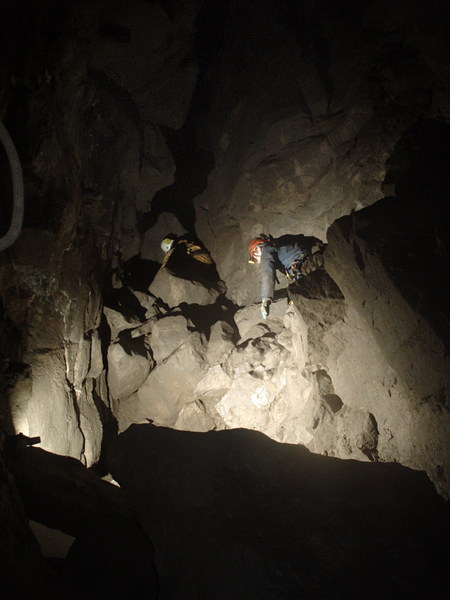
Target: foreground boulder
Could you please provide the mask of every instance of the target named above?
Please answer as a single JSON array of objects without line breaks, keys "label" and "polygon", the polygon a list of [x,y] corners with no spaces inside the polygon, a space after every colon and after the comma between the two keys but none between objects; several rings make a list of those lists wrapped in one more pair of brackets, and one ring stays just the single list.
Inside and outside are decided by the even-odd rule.
[{"label": "foreground boulder", "polygon": [[203,598],[210,600],[297,600],[301,598],[328,599],[373,599],[403,597],[420,600],[443,598],[448,585],[448,512],[444,501],[436,492],[425,474],[395,464],[365,463],[314,455],[302,446],[280,444],[259,433],[241,429],[201,433],[177,431],[148,424],[132,426],[118,437],[110,454],[110,471],[120,484],[142,527],[154,544],[161,599],[184,600]]},{"label": "foreground boulder", "polygon": [[[38,600],[50,598],[70,600],[80,598],[87,600],[123,600],[143,598],[150,600],[158,598],[158,583],[153,561],[153,549],[128,506],[124,495],[119,487],[101,479],[93,472],[72,457],[56,455],[39,448],[26,447],[29,438],[23,436],[14,436],[9,447],[7,465],[13,475],[26,510],[28,518],[58,531],[62,531],[75,538],[65,559],[41,569],[39,582],[35,580],[35,570],[30,570],[30,581],[33,585],[32,596]],[[30,587],[13,572],[9,574],[15,589],[8,590],[8,598],[20,600],[28,596]]]}]

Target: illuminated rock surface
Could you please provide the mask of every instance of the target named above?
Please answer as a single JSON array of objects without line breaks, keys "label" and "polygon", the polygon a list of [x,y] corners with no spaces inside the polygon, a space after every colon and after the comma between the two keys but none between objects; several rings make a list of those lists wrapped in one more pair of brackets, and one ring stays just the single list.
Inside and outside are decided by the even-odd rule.
[{"label": "illuminated rock surface", "polygon": [[[331,0],[222,2],[97,1],[64,3],[48,0],[43,3],[8,3],[2,10],[0,116],[17,147],[25,177],[25,221],[17,242],[0,254],[0,435],[39,436],[43,450],[70,457],[105,474],[105,449],[132,423],[148,423],[196,432],[244,427],[268,435],[271,452],[281,443],[302,444],[314,453],[363,462],[395,462],[426,473],[440,496],[450,497],[449,403],[449,212],[450,98],[448,20],[444,3]],[[288,292],[281,276],[268,321],[261,320],[258,302],[258,268],[247,263],[247,242],[262,231],[277,236],[287,233],[311,235],[325,242],[325,265]],[[43,566],[12,479],[6,471],[0,498],[6,526],[1,563],[22,582],[40,580]],[[214,282],[188,269],[161,268],[161,238],[170,232],[196,234],[215,260]],[[8,226],[11,189],[8,160],[0,155],[1,236]],[[235,555],[259,564],[258,550],[244,542]],[[340,532],[352,521],[340,510],[333,526]],[[371,491],[370,474],[384,465],[359,465]],[[424,475],[411,476],[410,488],[424,486]],[[332,482],[322,481],[324,495]]]}]

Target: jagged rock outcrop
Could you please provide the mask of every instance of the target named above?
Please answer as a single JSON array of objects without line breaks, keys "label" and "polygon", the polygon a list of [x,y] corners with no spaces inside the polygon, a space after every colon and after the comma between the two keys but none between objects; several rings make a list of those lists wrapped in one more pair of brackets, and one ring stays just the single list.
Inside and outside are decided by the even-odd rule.
[{"label": "jagged rock outcrop", "polygon": [[[25,176],[25,222],[17,242],[0,256],[0,432],[40,435],[44,449],[78,458],[88,466],[103,462],[104,451],[117,431],[142,421],[199,432],[243,426],[260,430],[278,441],[304,444],[314,452],[363,461],[396,461],[427,472],[441,494],[449,495],[449,387],[448,222],[450,90],[446,5],[403,0],[394,7],[383,0],[352,2],[282,0],[150,2],[144,1],[48,2],[7,5],[2,20],[0,114],[16,144]],[[257,303],[258,269],[247,264],[247,240],[263,231],[277,236],[287,233],[313,235],[327,243],[324,266],[286,294],[284,281],[278,284],[270,318],[263,323]],[[196,234],[210,252],[223,285],[218,287],[161,267],[160,239],[169,232]],[[0,160],[0,193],[7,199],[10,191],[8,164]],[[13,487],[2,489],[5,507],[15,505]],[[0,226],[6,227],[9,216],[5,201]]]},{"label": "jagged rock outcrop", "polygon": [[[369,246],[364,251],[365,267],[361,269],[361,256],[355,253],[355,245],[364,243],[357,235],[348,231],[349,218],[331,228],[325,255],[325,266],[311,273],[298,284],[277,291],[284,296],[272,304],[269,318],[264,322],[257,303],[227,314],[218,302],[209,306],[215,313],[216,321],[208,331],[201,332],[202,311],[209,309],[207,304],[199,312],[200,321],[194,324],[183,312],[197,296],[197,291],[190,297],[186,286],[184,301],[181,305],[151,319],[148,325],[142,325],[147,331],[145,344],[155,361],[147,380],[135,393],[117,403],[115,411],[122,431],[131,423],[141,423],[147,420],[185,430],[203,431],[244,427],[261,431],[278,441],[304,444],[313,451],[342,458],[356,458],[363,461],[397,461],[427,472],[441,493],[448,494],[448,443],[449,413],[441,401],[448,389],[448,360],[443,343],[401,295]],[[358,229],[359,217],[353,217],[353,228]],[[361,211],[361,223],[371,216]],[[177,278],[168,272],[164,275],[168,280]]]},{"label": "jagged rock outcrop", "polygon": [[[226,40],[221,51],[215,58],[208,83],[210,106],[198,120],[198,134],[205,147],[213,152],[215,161],[206,190],[195,199],[198,233],[214,255],[232,298],[241,306],[254,298],[247,283],[254,280],[253,269],[244,262],[247,241],[263,231],[276,237],[286,233],[312,235],[326,241],[328,227],[338,218],[368,206],[393,193],[396,180],[386,175],[393,161],[397,170],[403,171],[406,165],[405,155],[392,161],[396,145],[410,129],[426,119],[435,120],[437,128],[449,123],[450,89],[446,21],[443,7],[427,7],[421,0],[398,3],[395,12],[387,2],[344,3],[338,12],[334,3],[324,0],[318,3],[264,0],[247,3],[225,13],[220,31]],[[443,178],[442,148],[435,133],[435,145],[429,147],[441,169],[428,168]],[[424,193],[424,205],[428,194],[420,182],[422,172],[428,182],[422,165],[417,164],[416,177]],[[418,149],[417,140],[409,139],[412,153]]]},{"label": "jagged rock outcrop", "polygon": [[[157,190],[173,182],[174,162],[161,128],[179,129],[185,120],[199,69],[191,57],[193,22],[198,8],[195,2],[181,4],[169,15],[161,5],[134,1],[123,7],[117,2],[76,3],[56,12],[49,7],[30,7],[24,12],[6,9],[4,40],[10,47],[4,61],[5,81],[15,80],[15,89],[2,89],[2,106],[10,105],[6,119],[12,121],[12,130],[25,171],[26,203],[24,229],[12,250],[1,258],[1,290],[5,315],[17,331],[21,365],[26,369],[10,395],[14,430],[40,436],[45,449],[82,458],[90,466],[100,459],[104,419],[112,404],[106,388],[106,362],[98,345],[103,288],[114,287],[120,265],[139,251],[140,237],[136,227],[137,214],[145,212],[148,200]],[[111,323],[119,314],[106,311],[113,337],[130,326],[129,315],[121,315],[122,323]],[[113,397],[127,395],[114,373],[108,373]],[[9,52],[23,56],[20,66]],[[7,192],[7,173],[1,190]],[[35,43],[42,50],[35,53]]]},{"label": "jagged rock outcrop", "polygon": [[[182,314],[197,325],[201,314],[203,335],[216,323],[216,292],[190,280],[173,277],[164,270],[157,273],[152,289],[129,287],[134,300],[111,305],[105,297],[106,334],[100,321],[102,280],[110,278],[110,292],[123,289],[126,262],[137,257],[155,272],[160,259],[159,240],[166,231],[184,232],[179,219],[194,223],[192,202],[196,197],[196,229],[214,258],[236,309],[256,300],[257,270],[245,264],[245,241],[263,228],[276,234],[301,231],[324,239],[334,218],[373,203],[408,177],[409,149],[422,140],[404,135],[424,116],[434,123],[445,120],[448,92],[440,25],[433,18],[435,52],[431,52],[430,36],[419,34],[413,11],[404,13],[405,28],[395,28],[380,1],[340,15],[289,2],[278,4],[266,1],[231,10],[221,7],[215,20],[205,7],[198,23],[218,39],[215,52],[202,54],[209,40],[197,39],[198,64],[192,58],[194,20],[200,8],[195,1],[175,6],[170,14],[158,3],[76,5],[60,16],[65,41],[51,70],[29,81],[28,98],[29,131],[42,140],[27,159],[33,176],[27,179],[36,209],[26,219],[23,235],[1,268],[5,316],[25,341],[19,362],[27,365],[10,394],[16,426],[27,434],[39,434],[47,448],[81,457],[89,465],[100,459],[103,418],[134,394],[144,408],[150,401],[141,381],[162,386],[158,373],[174,373],[169,360],[154,370],[148,333],[137,333],[140,326],[189,301]],[[346,367],[330,376],[332,344],[320,331],[339,329],[332,321],[341,317],[314,298],[300,308],[301,319],[308,323],[308,349],[298,364],[313,365],[304,388],[302,379],[287,368],[269,395],[273,400],[293,379],[302,391],[339,400],[322,403],[319,413],[329,421],[327,442],[320,445],[315,427],[316,450],[345,453],[342,443],[331,441],[331,434],[354,417],[370,439],[381,433],[372,398],[348,405],[345,400]],[[255,343],[273,363],[295,356],[278,341],[255,331],[232,352],[214,393],[205,389],[202,351],[194,349],[199,366],[184,395],[165,415],[172,423],[185,404],[193,403],[197,384],[202,397],[219,396],[230,376],[232,389],[213,421],[222,413],[228,427],[236,390],[233,363],[244,357],[242,368],[275,371],[276,367],[257,362]],[[127,335],[136,335],[145,348],[128,352],[123,344]],[[60,154],[74,158],[55,179],[53,166]],[[331,378],[327,393],[321,393],[315,371]],[[30,72],[43,73],[38,54],[29,57]],[[375,440],[362,443],[363,456],[376,456]],[[143,237],[139,217],[150,209],[150,226]],[[285,328],[271,321],[270,334],[283,337]],[[358,446],[359,424],[345,448]],[[201,92],[208,80],[208,103],[202,103]],[[56,49],[49,38],[44,49],[50,56]],[[152,206],[148,201],[163,188],[167,189]],[[36,20],[36,40],[46,23]],[[320,422],[315,407],[311,409],[312,423]],[[163,127],[180,132],[164,138]],[[126,381],[121,363],[133,370]],[[225,355],[216,352],[216,365],[223,364]],[[251,39],[241,33],[247,27],[255,33]],[[161,392],[161,410],[170,400]],[[404,148],[396,151],[396,143],[404,136]],[[191,414],[201,415],[204,408],[196,405]],[[435,125],[434,140],[445,133]],[[426,91],[440,88],[431,101]],[[202,344],[211,356],[214,343]],[[361,374],[354,383],[357,390],[365,376]],[[343,290],[343,283],[336,272],[332,275]],[[194,93],[200,62],[203,70]],[[162,301],[155,313],[154,297]],[[60,128],[58,115],[65,115]]]}]

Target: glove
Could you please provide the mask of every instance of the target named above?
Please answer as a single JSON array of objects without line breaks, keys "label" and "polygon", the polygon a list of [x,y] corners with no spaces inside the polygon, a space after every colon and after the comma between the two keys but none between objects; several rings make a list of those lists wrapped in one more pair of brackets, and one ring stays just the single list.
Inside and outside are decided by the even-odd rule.
[{"label": "glove", "polygon": [[261,314],[263,319],[266,319],[269,314],[270,306],[271,302],[270,298],[264,298],[262,299],[261,308]]}]

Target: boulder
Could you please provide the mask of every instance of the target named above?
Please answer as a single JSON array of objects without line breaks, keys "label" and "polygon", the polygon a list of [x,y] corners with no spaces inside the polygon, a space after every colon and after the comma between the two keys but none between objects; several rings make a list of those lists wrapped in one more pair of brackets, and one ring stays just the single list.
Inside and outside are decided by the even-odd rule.
[{"label": "boulder", "polygon": [[271,409],[276,398],[277,390],[273,383],[262,380],[247,373],[233,380],[229,391],[224,395],[222,399],[217,405],[217,410],[227,427],[232,428],[244,427],[250,429],[265,430],[269,424],[271,416]]},{"label": "boulder", "polygon": [[239,429],[227,431],[189,432],[148,425],[133,425],[116,439],[109,456],[111,473],[127,496],[143,530],[154,543],[161,597],[178,600],[242,598],[260,600],[307,598],[345,600],[392,598],[444,598],[449,586],[448,508],[425,475],[397,464],[369,463],[326,457],[311,453],[302,446],[277,443],[258,432]]},{"label": "boulder", "polygon": [[224,321],[218,321],[213,324],[210,330],[207,353],[206,357],[209,365],[213,366],[223,361],[229,352],[234,348],[234,344],[232,340],[235,334],[233,327],[228,323]]},{"label": "boulder", "polygon": [[103,311],[111,331],[111,339],[113,340],[117,338],[118,334],[122,331],[130,329],[134,329],[140,325],[142,321],[136,316],[125,316],[121,311],[117,310],[104,306]]},{"label": "boulder", "polygon": [[192,329],[192,323],[182,315],[168,315],[158,320],[153,324],[151,336],[151,342],[152,353],[154,358],[158,364],[162,362],[175,352],[190,338],[191,334],[189,327]]},{"label": "boulder", "polygon": [[149,292],[170,307],[175,307],[183,303],[192,304],[206,305],[214,303],[220,294],[217,291],[207,288],[200,283],[172,275],[169,270],[165,268],[161,268],[156,275],[149,287]]},{"label": "boulder", "polygon": [[107,378],[111,397],[116,400],[126,398],[136,391],[144,383],[154,364],[154,362],[150,355],[146,352],[142,354],[135,352],[127,351],[119,341],[115,342],[108,347],[108,373]]},{"label": "boulder", "polygon": [[195,397],[203,401],[208,399],[221,398],[229,389],[232,381],[228,374],[223,369],[220,365],[215,365],[209,368],[202,379],[198,383],[194,391]]},{"label": "boulder", "polygon": [[196,332],[192,332],[180,347],[169,356],[150,373],[147,379],[137,392],[136,399],[140,414],[156,423],[164,425],[172,425],[176,422],[179,412],[185,404],[194,400],[194,391],[206,368],[204,339],[202,335]]},{"label": "boulder", "polygon": [[206,411],[202,403],[198,402],[191,402],[183,406],[180,412],[177,420],[174,426],[174,429],[179,430],[202,432],[210,431],[215,428],[215,421]]},{"label": "boulder", "polygon": [[[234,318],[241,338],[241,342],[250,337],[258,337],[256,331],[266,332],[269,329],[277,328],[278,330],[282,329],[276,323],[276,319],[282,319],[288,306],[286,298],[272,302],[270,306],[269,316],[267,320],[263,320],[260,309],[260,304],[252,304],[236,312]],[[259,328],[252,334],[248,333],[255,327]]]}]

